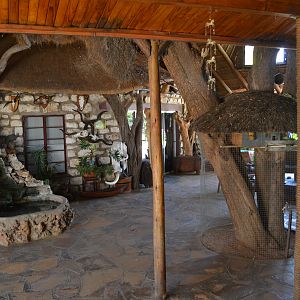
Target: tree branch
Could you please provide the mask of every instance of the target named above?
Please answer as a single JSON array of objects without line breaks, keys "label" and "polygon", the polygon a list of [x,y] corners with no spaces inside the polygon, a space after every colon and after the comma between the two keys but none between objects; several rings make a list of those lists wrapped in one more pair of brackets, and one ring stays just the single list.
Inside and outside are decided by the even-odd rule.
[{"label": "tree branch", "polygon": [[138,126],[142,120],[143,116],[143,103],[142,94],[141,96],[140,94],[135,97],[136,103],[136,108],[137,114],[136,112],[136,117],[133,124],[131,128],[131,132],[134,134]]},{"label": "tree branch", "polygon": [[6,51],[2,56],[0,60],[0,75],[3,73],[6,68],[8,61],[11,57],[14,54],[30,48],[31,47],[31,43],[26,35],[22,34],[18,39],[18,43],[7,50]]},{"label": "tree branch", "polygon": [[131,97],[126,99],[121,103],[126,111],[126,113],[133,102],[133,98],[131,95]]}]

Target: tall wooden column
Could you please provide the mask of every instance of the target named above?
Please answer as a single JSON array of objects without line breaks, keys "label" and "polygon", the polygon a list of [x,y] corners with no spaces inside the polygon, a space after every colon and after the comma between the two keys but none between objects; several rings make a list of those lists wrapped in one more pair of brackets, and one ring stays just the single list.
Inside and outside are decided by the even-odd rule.
[{"label": "tall wooden column", "polygon": [[151,54],[148,61],[150,95],[150,105],[151,135],[150,133],[151,138],[150,142],[153,183],[153,237],[154,259],[155,298],[156,299],[165,299],[166,295],[166,274],[165,251],[165,218],[164,195],[163,165],[162,156],[161,118],[160,88],[159,79],[158,48],[158,41],[151,40]]},{"label": "tall wooden column", "polygon": [[296,23],[296,43],[297,59],[296,63],[297,67],[296,69],[297,77],[296,85],[297,83],[297,131],[298,135],[297,150],[297,178],[296,201],[297,220],[296,229],[296,236],[294,256],[294,300],[300,300],[300,18],[297,18]]}]

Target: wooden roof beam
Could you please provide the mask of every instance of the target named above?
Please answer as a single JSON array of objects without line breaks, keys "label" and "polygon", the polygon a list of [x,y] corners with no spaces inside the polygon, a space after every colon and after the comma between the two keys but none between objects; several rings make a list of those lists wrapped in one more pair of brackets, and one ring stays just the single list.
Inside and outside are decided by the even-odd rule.
[{"label": "wooden roof beam", "polygon": [[207,0],[126,0],[129,2],[137,2],[151,4],[168,5],[199,8],[205,8],[211,11],[224,11],[241,12],[249,14],[255,14],[270,15],[288,17],[295,18],[300,15],[300,0],[283,0],[279,1],[265,0],[213,0],[215,1]]},{"label": "wooden roof beam", "polygon": [[[130,38],[131,39],[152,39],[176,41],[197,42],[206,42],[208,37],[204,35],[166,32],[158,31],[135,30],[123,29],[101,29],[87,28],[65,27],[53,27],[49,26],[27,25],[4,24],[0,24],[0,33],[13,33],[36,34],[59,35],[87,36],[100,37]],[[283,48],[295,50],[295,42],[290,40],[285,41],[263,40],[258,40],[246,39],[239,37],[232,37],[215,35],[214,39],[217,43],[224,44],[245,45],[249,45],[265,47]]]},{"label": "wooden roof beam", "polygon": [[249,90],[248,82],[247,81],[242,75],[235,67],[232,61],[224,49],[220,44],[217,44],[217,47],[219,51],[224,58],[227,63],[231,69],[236,75],[240,81],[247,90]]},{"label": "wooden roof beam", "polygon": [[222,78],[217,71],[213,70],[213,74],[214,76],[220,83],[226,91],[230,94],[234,93],[233,92],[231,89],[225,82]]}]

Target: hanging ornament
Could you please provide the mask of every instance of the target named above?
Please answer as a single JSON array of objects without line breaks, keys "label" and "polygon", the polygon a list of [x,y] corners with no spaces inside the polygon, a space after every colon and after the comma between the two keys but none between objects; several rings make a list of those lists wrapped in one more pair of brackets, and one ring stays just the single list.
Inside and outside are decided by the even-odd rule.
[{"label": "hanging ornament", "polygon": [[208,36],[206,46],[201,52],[201,56],[202,58],[206,58],[206,67],[205,69],[208,80],[207,79],[207,84],[208,90],[211,90],[216,91],[216,80],[213,76],[213,71],[216,71],[216,59],[215,57],[217,50],[215,41],[213,41],[212,36],[215,35],[215,20],[210,18],[208,22],[206,22],[205,27],[205,35]]}]

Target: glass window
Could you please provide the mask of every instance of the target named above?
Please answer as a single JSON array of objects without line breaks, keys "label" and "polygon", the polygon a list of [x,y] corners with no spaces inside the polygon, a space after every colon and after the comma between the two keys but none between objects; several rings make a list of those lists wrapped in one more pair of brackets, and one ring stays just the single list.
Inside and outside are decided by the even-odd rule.
[{"label": "glass window", "polygon": [[37,172],[33,156],[35,152],[45,148],[48,165],[49,164],[53,168],[54,172],[59,173],[66,173],[66,165],[65,156],[66,152],[65,145],[65,139],[64,135],[62,131],[64,128],[64,116],[30,116],[28,117],[24,117],[24,132],[25,154],[25,163],[27,168],[32,174],[36,174]]},{"label": "glass window", "polygon": [[[245,46],[244,53],[244,63],[246,66],[250,66],[253,65],[253,56],[254,46]],[[282,48],[280,48],[277,54],[276,60],[276,64],[286,64],[287,56],[286,49]]]},{"label": "glass window", "polygon": [[246,66],[253,65],[253,54],[254,46],[245,46],[245,64]]}]

